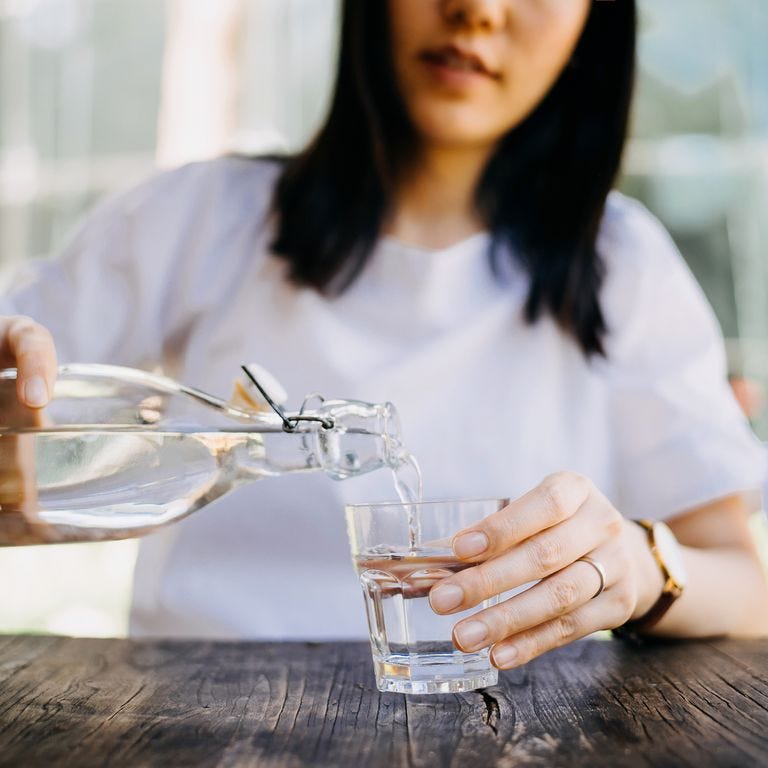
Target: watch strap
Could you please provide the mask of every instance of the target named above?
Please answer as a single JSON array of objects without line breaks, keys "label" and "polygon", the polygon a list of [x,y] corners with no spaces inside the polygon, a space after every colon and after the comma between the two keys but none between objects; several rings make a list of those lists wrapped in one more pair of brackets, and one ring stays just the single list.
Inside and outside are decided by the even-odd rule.
[{"label": "watch strap", "polygon": [[623,626],[631,632],[641,632],[646,631],[659,622],[679,596],[679,590],[666,591],[666,587],[657,600],[646,613],[634,620],[626,622]]},{"label": "watch strap", "polygon": [[648,537],[648,541],[655,559],[661,570],[665,580],[665,584],[659,597],[647,612],[636,619],[629,621],[613,631],[618,637],[635,636],[648,630],[659,622],[682,593],[682,589],[674,581],[660,556],[656,547],[654,524],[651,520],[639,519],[633,521],[644,529]]}]

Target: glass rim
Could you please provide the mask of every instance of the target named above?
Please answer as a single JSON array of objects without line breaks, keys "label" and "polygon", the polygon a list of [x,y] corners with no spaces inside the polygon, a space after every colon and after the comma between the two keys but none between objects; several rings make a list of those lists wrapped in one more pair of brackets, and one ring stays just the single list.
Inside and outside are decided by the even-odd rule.
[{"label": "glass rim", "polygon": [[493,501],[510,503],[510,497],[495,497],[490,496],[486,497],[431,499],[418,502],[398,501],[374,502],[349,504],[345,505],[345,510],[353,512],[357,510],[385,507],[401,507],[416,506],[420,507],[424,506],[451,503],[451,504],[489,502]]}]

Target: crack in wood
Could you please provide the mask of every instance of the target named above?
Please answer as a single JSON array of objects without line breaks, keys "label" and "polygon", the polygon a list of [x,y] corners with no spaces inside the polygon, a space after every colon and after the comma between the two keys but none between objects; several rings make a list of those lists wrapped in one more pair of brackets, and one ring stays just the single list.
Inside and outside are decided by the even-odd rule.
[{"label": "crack in wood", "polygon": [[407,697],[402,695],[404,707],[403,708],[405,724],[405,740],[406,744],[407,766],[415,766],[414,757],[414,753],[412,739],[412,734],[409,726],[408,705]]},{"label": "crack in wood", "polygon": [[728,687],[738,694],[738,695],[746,698],[757,706],[763,708],[764,704],[753,697],[746,691],[739,688],[724,676],[714,671],[715,676],[723,682]]},{"label": "crack in wood", "polygon": [[493,696],[486,689],[480,688],[477,692],[481,697],[485,706],[485,712],[482,717],[483,723],[491,729],[496,737],[498,735],[498,722],[501,718],[500,707],[497,699]]}]

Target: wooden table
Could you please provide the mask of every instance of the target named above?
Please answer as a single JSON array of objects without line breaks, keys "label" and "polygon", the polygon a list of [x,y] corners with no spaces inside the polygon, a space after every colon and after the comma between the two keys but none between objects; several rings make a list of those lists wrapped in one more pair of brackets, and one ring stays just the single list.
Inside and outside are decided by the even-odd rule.
[{"label": "wooden table", "polygon": [[637,649],[612,641],[586,640],[550,654],[521,669],[502,674],[499,686],[465,694],[411,697],[375,691],[368,644],[149,642],[22,636],[0,638],[0,766],[260,766],[474,766],[569,766],[697,766],[768,766],[768,641],[738,641],[656,644]]}]

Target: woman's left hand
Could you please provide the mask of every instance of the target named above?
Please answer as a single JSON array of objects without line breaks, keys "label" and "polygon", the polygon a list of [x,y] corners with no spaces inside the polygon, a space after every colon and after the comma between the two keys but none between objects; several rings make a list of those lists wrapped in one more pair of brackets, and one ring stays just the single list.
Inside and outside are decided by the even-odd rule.
[{"label": "woman's left hand", "polygon": [[[453,540],[454,552],[460,559],[478,564],[439,582],[430,592],[431,606],[439,614],[450,614],[470,608],[491,597],[533,581],[542,580],[525,591],[458,623],[454,629],[454,644],[465,653],[492,645],[491,660],[500,669],[518,666],[551,649],[567,644],[598,630],[613,628],[643,613],[652,605],[662,590],[661,574],[653,562],[645,534],[637,525],[626,520],[585,476],[563,471],[549,476],[536,488],[478,524],[457,534]],[[603,591],[598,594],[602,580],[596,567],[578,559],[587,556],[602,565],[606,576]]]}]

